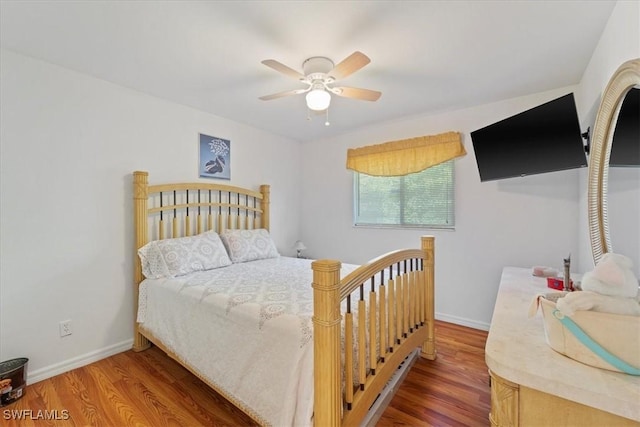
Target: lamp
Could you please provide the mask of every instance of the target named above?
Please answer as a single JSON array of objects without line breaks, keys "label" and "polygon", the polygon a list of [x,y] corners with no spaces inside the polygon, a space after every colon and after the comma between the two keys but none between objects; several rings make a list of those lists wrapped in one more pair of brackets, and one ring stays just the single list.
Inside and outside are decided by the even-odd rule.
[{"label": "lamp", "polygon": [[321,111],[326,110],[329,106],[331,101],[331,97],[328,91],[325,90],[323,84],[314,84],[312,90],[307,93],[306,98],[307,107],[312,110],[317,111]]},{"label": "lamp", "polygon": [[293,248],[297,251],[297,258],[303,258],[301,251],[306,249],[306,247],[302,241],[298,240],[295,243]]}]

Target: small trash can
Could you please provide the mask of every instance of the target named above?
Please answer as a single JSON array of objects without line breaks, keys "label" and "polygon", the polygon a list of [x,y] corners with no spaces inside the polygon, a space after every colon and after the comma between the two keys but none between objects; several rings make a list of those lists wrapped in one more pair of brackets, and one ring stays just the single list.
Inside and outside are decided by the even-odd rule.
[{"label": "small trash can", "polygon": [[0,363],[0,407],[9,405],[23,396],[26,385],[26,381],[28,358],[17,358],[9,360]]}]

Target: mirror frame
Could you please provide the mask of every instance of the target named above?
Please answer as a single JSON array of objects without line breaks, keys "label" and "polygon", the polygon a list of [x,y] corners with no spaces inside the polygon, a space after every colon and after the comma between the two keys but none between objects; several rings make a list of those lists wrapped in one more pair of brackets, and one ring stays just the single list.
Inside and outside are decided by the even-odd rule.
[{"label": "mirror frame", "polygon": [[612,248],[607,215],[607,191],[609,162],[613,137],[619,112],[623,101],[628,91],[632,88],[640,85],[640,57],[625,62],[618,68],[611,78],[603,94],[595,122],[591,142],[591,149],[588,173],[588,219],[592,253],[596,265],[604,253],[611,252]]}]

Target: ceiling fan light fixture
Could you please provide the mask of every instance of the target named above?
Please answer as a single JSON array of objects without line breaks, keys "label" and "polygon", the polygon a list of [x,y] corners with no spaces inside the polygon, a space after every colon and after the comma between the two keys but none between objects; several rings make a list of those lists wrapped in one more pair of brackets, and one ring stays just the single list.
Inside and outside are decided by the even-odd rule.
[{"label": "ceiling fan light fixture", "polygon": [[312,110],[317,111],[321,111],[325,110],[329,107],[331,100],[331,96],[326,90],[322,89],[313,89],[307,93],[306,98],[307,107]]},{"label": "ceiling fan light fixture", "polygon": [[328,111],[331,102],[332,94],[342,97],[370,101],[376,101],[381,97],[381,92],[367,89],[348,87],[334,87],[333,84],[338,80],[342,80],[370,63],[370,59],[361,52],[357,51],[336,65],[327,57],[310,57],[302,63],[303,73],[295,70],[273,59],[262,60],[262,64],[289,77],[307,85],[305,89],[296,89],[259,97],[262,101],[266,101],[288,96],[306,93],[306,102],[308,109],[307,120],[310,120],[310,111],[327,112],[327,118],[325,125],[329,126]]}]

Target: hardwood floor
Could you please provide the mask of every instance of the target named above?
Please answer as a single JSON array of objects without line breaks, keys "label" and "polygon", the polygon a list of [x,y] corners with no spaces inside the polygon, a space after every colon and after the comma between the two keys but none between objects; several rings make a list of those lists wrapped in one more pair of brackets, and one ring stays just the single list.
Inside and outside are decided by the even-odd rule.
[{"label": "hardwood floor", "polygon": [[[255,424],[248,417],[159,350],[152,348],[141,353],[125,352],[69,372],[28,386],[24,397],[10,405],[0,408],[0,425],[8,427],[79,426],[103,426],[108,427],[131,426],[246,426]],[[490,403],[489,377],[484,360],[484,349],[487,332],[436,321],[437,360],[429,361],[419,358],[377,424],[380,426],[487,426]],[[22,419],[10,419],[16,415],[21,415]]]},{"label": "hardwood floor", "polygon": [[488,369],[484,360],[484,349],[487,337],[487,332],[442,322],[436,321],[436,339],[437,359],[432,362],[419,357],[379,421],[377,426],[489,426],[490,393]]}]

